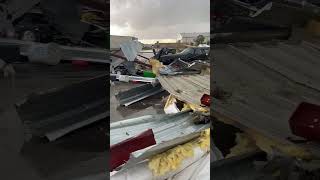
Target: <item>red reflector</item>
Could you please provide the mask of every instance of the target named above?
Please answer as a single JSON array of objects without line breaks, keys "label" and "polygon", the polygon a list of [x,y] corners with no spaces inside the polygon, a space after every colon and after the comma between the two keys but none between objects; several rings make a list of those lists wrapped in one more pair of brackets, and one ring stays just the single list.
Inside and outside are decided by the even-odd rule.
[{"label": "red reflector", "polygon": [[204,94],[201,98],[201,104],[205,105],[206,106],[210,106],[211,102],[211,96],[207,94]]},{"label": "red reflector", "polygon": [[296,135],[308,139],[306,140],[320,141],[320,106],[304,102],[302,102],[297,108],[291,117],[289,121],[290,126],[292,133]]}]

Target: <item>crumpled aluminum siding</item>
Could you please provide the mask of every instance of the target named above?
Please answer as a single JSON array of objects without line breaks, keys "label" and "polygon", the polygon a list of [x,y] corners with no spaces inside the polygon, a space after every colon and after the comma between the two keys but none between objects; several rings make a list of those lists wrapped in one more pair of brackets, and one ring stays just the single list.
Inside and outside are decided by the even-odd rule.
[{"label": "crumpled aluminum siding", "polygon": [[136,41],[127,41],[129,42],[125,42],[121,44],[120,43],[120,47],[123,53],[129,62],[130,61],[134,61],[137,56],[138,52],[140,52],[142,49],[142,44],[140,42]]},{"label": "crumpled aluminum siding", "polygon": [[16,104],[16,109],[26,128],[26,132],[30,133],[35,136],[46,136],[51,141],[55,140],[60,137],[74,130],[92,123],[105,119],[110,114],[107,112],[108,102],[105,96],[105,90],[107,75],[102,75],[77,83],[72,84],[62,88],[58,88],[45,91],[30,95],[26,100],[21,103]]},{"label": "crumpled aluminum siding", "polygon": [[183,112],[177,114],[171,115],[167,115],[145,116],[141,117],[122,121],[113,123],[110,126],[110,145],[112,145],[120,142],[131,137],[133,137],[148,129],[152,129],[156,140],[157,144],[166,141],[171,140],[177,137],[187,135],[194,132],[198,132],[205,129],[210,127],[210,124],[206,124],[194,125],[190,112]]},{"label": "crumpled aluminum siding", "polygon": [[116,95],[116,98],[119,100],[120,104],[121,105],[128,106],[134,103],[144,99],[148,97],[152,96],[161,92],[164,91],[161,86],[160,84],[155,85],[149,84],[144,84],[146,85],[139,86],[126,91],[120,92]]},{"label": "crumpled aluminum siding", "polygon": [[214,97],[213,101],[212,112],[220,114],[236,121],[240,126],[257,130],[267,136],[277,138],[288,144],[287,137],[295,137],[291,132],[288,121],[299,103],[303,101],[316,104],[320,104],[320,75],[318,71],[320,64],[319,58],[320,54],[319,50],[305,43],[294,44],[290,42],[278,42],[280,43],[243,44],[219,46],[213,47],[213,54],[214,76],[211,80],[214,88],[218,87],[232,96],[228,97]]}]

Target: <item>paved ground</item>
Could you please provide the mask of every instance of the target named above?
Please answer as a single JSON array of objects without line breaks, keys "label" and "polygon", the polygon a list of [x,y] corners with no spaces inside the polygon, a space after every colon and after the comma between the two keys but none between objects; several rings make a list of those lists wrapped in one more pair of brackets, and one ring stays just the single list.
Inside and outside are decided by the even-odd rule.
[{"label": "paved ground", "polygon": [[24,129],[21,121],[15,110],[14,104],[22,100],[31,93],[63,86],[102,74],[106,73],[104,66],[90,66],[86,69],[75,67],[69,64],[62,64],[55,66],[21,64],[14,67],[17,73],[14,79],[4,78],[0,73],[0,158],[2,162],[0,168],[0,172],[2,179],[30,179],[34,180],[43,179],[47,180],[60,179],[73,179],[74,177],[85,176],[92,173],[93,174],[106,170],[107,156],[105,145],[107,141],[106,129],[108,121],[103,121],[78,130],[49,144],[46,139],[34,139],[30,142],[24,142]]},{"label": "paved ground", "polygon": [[130,89],[134,87],[141,86],[141,84],[128,83],[120,82],[115,82],[113,83],[115,84],[110,87],[110,114],[111,118],[110,121],[113,122],[125,119],[147,115],[163,114],[164,113],[163,109],[166,101],[166,98],[169,94],[165,91],[135,103],[127,107],[120,106],[118,101],[115,97],[115,94],[119,93],[121,91],[125,91]]}]

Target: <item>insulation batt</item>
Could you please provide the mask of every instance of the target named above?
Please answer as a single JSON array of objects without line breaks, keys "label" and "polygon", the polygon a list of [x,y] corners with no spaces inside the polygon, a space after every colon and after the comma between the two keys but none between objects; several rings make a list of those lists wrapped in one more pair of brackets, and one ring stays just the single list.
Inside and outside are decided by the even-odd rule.
[{"label": "insulation batt", "polygon": [[[154,176],[152,171],[148,168],[149,161],[146,161],[142,162],[131,168],[122,170],[117,172],[112,172],[110,178],[112,180],[162,180],[169,179],[173,180],[192,179],[189,177],[193,177],[195,173],[200,173],[203,174],[206,172],[198,172],[195,170],[193,171],[194,173],[190,173],[192,168],[193,169],[202,169],[196,165],[203,164],[198,162],[199,161],[200,161],[205,157],[209,156],[209,153],[207,151],[203,151],[200,147],[196,147],[195,149],[194,147],[194,154],[193,156],[182,161],[182,162],[179,168],[173,171],[171,171],[162,176]],[[208,160],[209,163],[205,164],[209,167],[201,170],[206,170],[209,168],[210,170],[210,156]],[[206,179],[201,179],[204,180],[208,180]],[[194,164],[194,166],[190,166]],[[207,172],[207,176],[209,176]]]},{"label": "insulation batt", "polygon": [[280,142],[275,139],[269,138],[255,131],[250,131],[250,135],[246,133],[237,133],[236,135],[236,139],[237,145],[236,145],[230,150],[230,154],[227,155],[228,158],[234,156],[240,155],[251,151],[257,150],[258,148],[265,152],[269,154],[274,154],[275,151],[289,156],[294,157],[305,160],[309,160],[315,158],[313,154],[306,149],[298,146],[296,145],[285,143]]},{"label": "insulation batt", "polygon": [[249,138],[246,134],[242,133],[237,133],[236,136],[236,140],[235,140],[237,144],[233,147],[230,150],[230,154],[229,154],[225,157],[228,158],[235,156],[238,156],[242,154],[243,154],[257,150],[258,150],[258,148],[253,140]]},{"label": "insulation batt", "polygon": [[195,140],[192,141],[182,145],[180,145],[169,150],[163,153],[157,155],[150,159],[149,164],[149,168],[154,172],[152,173],[156,176],[162,176],[166,174],[168,172],[178,169],[181,165],[183,160],[187,158],[192,157],[194,154],[194,149],[195,147],[199,147],[204,151],[208,151],[210,147],[210,129],[208,129],[202,132],[201,131],[201,136]]},{"label": "insulation batt", "polygon": [[[181,178],[189,179],[189,178],[194,176],[194,173],[184,173],[185,169],[192,168],[197,170],[200,165],[209,167],[210,163],[204,163],[207,162],[206,160],[210,161],[209,151],[210,147],[210,128],[201,133],[200,137],[185,144],[177,146],[167,151],[150,158],[149,160],[142,162],[131,168],[122,170],[116,173],[111,176],[111,180],[157,180],[172,179],[176,179],[175,176]],[[193,164],[198,164],[198,166],[189,166]]]}]

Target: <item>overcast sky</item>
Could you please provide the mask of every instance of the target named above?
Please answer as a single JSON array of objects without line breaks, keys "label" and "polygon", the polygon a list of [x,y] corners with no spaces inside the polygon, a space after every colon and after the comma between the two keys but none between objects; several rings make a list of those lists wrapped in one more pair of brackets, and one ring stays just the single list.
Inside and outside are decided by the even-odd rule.
[{"label": "overcast sky", "polygon": [[142,40],[161,39],[176,39],[178,34],[182,32],[210,32],[210,0],[110,0],[111,12],[111,35],[128,35],[137,37]]}]

